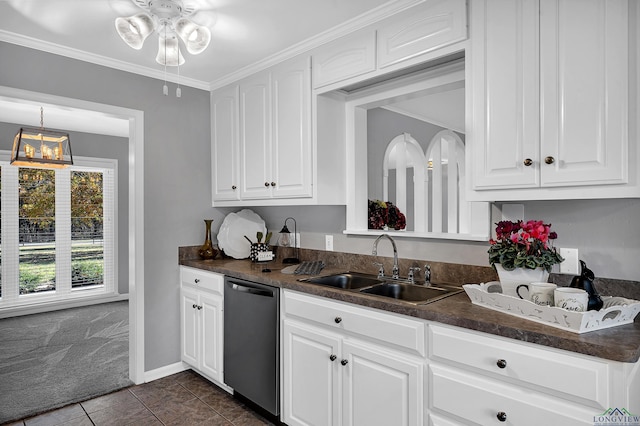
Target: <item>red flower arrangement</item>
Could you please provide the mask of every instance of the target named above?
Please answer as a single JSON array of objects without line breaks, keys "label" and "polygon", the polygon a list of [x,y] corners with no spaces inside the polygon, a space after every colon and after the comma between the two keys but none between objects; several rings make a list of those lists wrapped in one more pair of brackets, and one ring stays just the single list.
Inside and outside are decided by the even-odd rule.
[{"label": "red flower arrangement", "polygon": [[521,268],[534,269],[541,267],[550,272],[553,265],[561,263],[564,259],[558,254],[555,248],[551,246],[552,240],[557,239],[557,233],[550,230],[552,224],[545,224],[541,221],[530,220],[526,222],[501,221],[496,224],[496,239],[490,239],[489,261],[492,266],[499,262],[505,270],[512,270],[519,267]]}]

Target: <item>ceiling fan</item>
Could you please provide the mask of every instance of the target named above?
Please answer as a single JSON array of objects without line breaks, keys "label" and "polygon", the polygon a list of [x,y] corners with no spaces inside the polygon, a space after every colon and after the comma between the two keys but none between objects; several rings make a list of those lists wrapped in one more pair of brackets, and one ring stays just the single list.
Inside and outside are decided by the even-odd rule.
[{"label": "ceiling fan", "polygon": [[179,0],[130,0],[142,10],[134,15],[116,18],[115,23],[116,30],[125,43],[136,50],[140,50],[148,37],[155,31],[158,35],[158,52],[156,58],[157,63],[164,66],[178,66],[184,64],[185,60],[181,52],[179,39],[183,42],[188,52],[194,55],[201,53],[207,48],[211,40],[211,30],[206,26],[198,24],[191,19],[197,11],[192,4],[186,4]]}]

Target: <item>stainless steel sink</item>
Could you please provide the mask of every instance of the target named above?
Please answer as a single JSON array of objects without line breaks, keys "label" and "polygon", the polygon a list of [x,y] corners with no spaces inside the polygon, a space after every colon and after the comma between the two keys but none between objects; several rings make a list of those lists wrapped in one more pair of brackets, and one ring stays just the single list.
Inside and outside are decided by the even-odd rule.
[{"label": "stainless steel sink", "polygon": [[320,285],[338,288],[369,295],[376,296],[383,298],[389,298],[413,304],[427,304],[451,295],[462,292],[463,288],[446,285],[419,285],[404,281],[395,280],[391,281],[387,278],[382,279],[372,275],[355,272],[344,272],[323,276],[299,279],[299,281]]},{"label": "stainless steel sink", "polygon": [[376,276],[354,272],[344,272],[346,273],[341,273],[324,276],[301,279],[298,281],[345,289],[358,289],[374,285],[383,283],[384,281],[377,278]]},{"label": "stainless steel sink", "polygon": [[458,287],[434,285],[425,286],[408,283],[394,282],[385,282],[385,283],[362,289],[360,292],[363,293],[382,296],[417,304],[428,303],[438,300],[450,295],[459,293],[463,290]]}]

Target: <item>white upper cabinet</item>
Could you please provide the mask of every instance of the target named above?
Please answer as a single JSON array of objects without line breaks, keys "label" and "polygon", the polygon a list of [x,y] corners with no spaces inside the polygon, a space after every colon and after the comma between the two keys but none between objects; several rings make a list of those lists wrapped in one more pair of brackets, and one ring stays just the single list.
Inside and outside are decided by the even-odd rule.
[{"label": "white upper cabinet", "polygon": [[232,85],[212,93],[211,100],[212,164],[212,192],[213,200],[239,200],[239,161],[238,94],[238,85]]},{"label": "white upper cabinet", "polygon": [[465,0],[429,0],[405,12],[399,14],[380,27],[377,32],[378,67],[384,68],[429,52],[455,42],[464,40],[467,36],[466,19],[466,7]]},{"label": "white upper cabinet", "polygon": [[270,73],[259,73],[245,80],[240,83],[240,166],[242,179],[241,188],[241,199],[260,198],[271,197],[271,94]]},{"label": "white upper cabinet", "polygon": [[596,198],[640,196],[637,173],[629,173],[629,162],[635,163],[638,152],[635,142],[630,147],[630,108],[638,94],[629,93],[637,76],[630,74],[629,51],[637,47],[629,27],[629,3],[625,1],[588,0],[481,0],[470,3],[470,51],[468,55],[468,74],[472,111],[468,141],[471,152],[469,156],[471,199],[492,201],[523,199]]},{"label": "white upper cabinet", "polygon": [[272,201],[293,198],[312,197],[312,171],[311,104],[310,62],[309,56],[302,56],[253,75],[212,93],[211,103],[212,113],[212,151],[213,205],[218,206],[235,206],[256,204],[256,200],[267,200],[265,205]]},{"label": "white upper cabinet", "polygon": [[271,181],[273,196],[278,198],[299,197],[312,197],[312,172],[313,168],[312,157],[311,128],[311,99],[310,58],[306,56],[292,62],[277,66],[272,71],[272,120]]},{"label": "white upper cabinet", "polygon": [[375,32],[371,29],[343,37],[331,43],[324,45],[313,54],[312,75],[313,73],[313,88],[321,87],[353,77],[359,76],[376,70]]}]

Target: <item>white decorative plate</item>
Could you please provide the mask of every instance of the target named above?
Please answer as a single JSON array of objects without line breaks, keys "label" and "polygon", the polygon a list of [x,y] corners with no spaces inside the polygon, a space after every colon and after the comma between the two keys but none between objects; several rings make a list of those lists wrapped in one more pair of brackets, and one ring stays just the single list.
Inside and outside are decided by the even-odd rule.
[{"label": "white decorative plate", "polygon": [[235,213],[229,213],[224,219],[217,236],[219,248],[227,255],[237,259],[244,259],[249,257],[251,246],[249,242],[243,236],[247,236],[251,241],[256,242],[256,236],[257,232],[261,232],[266,236],[266,229],[264,220],[258,215],[250,209],[245,209]]}]

